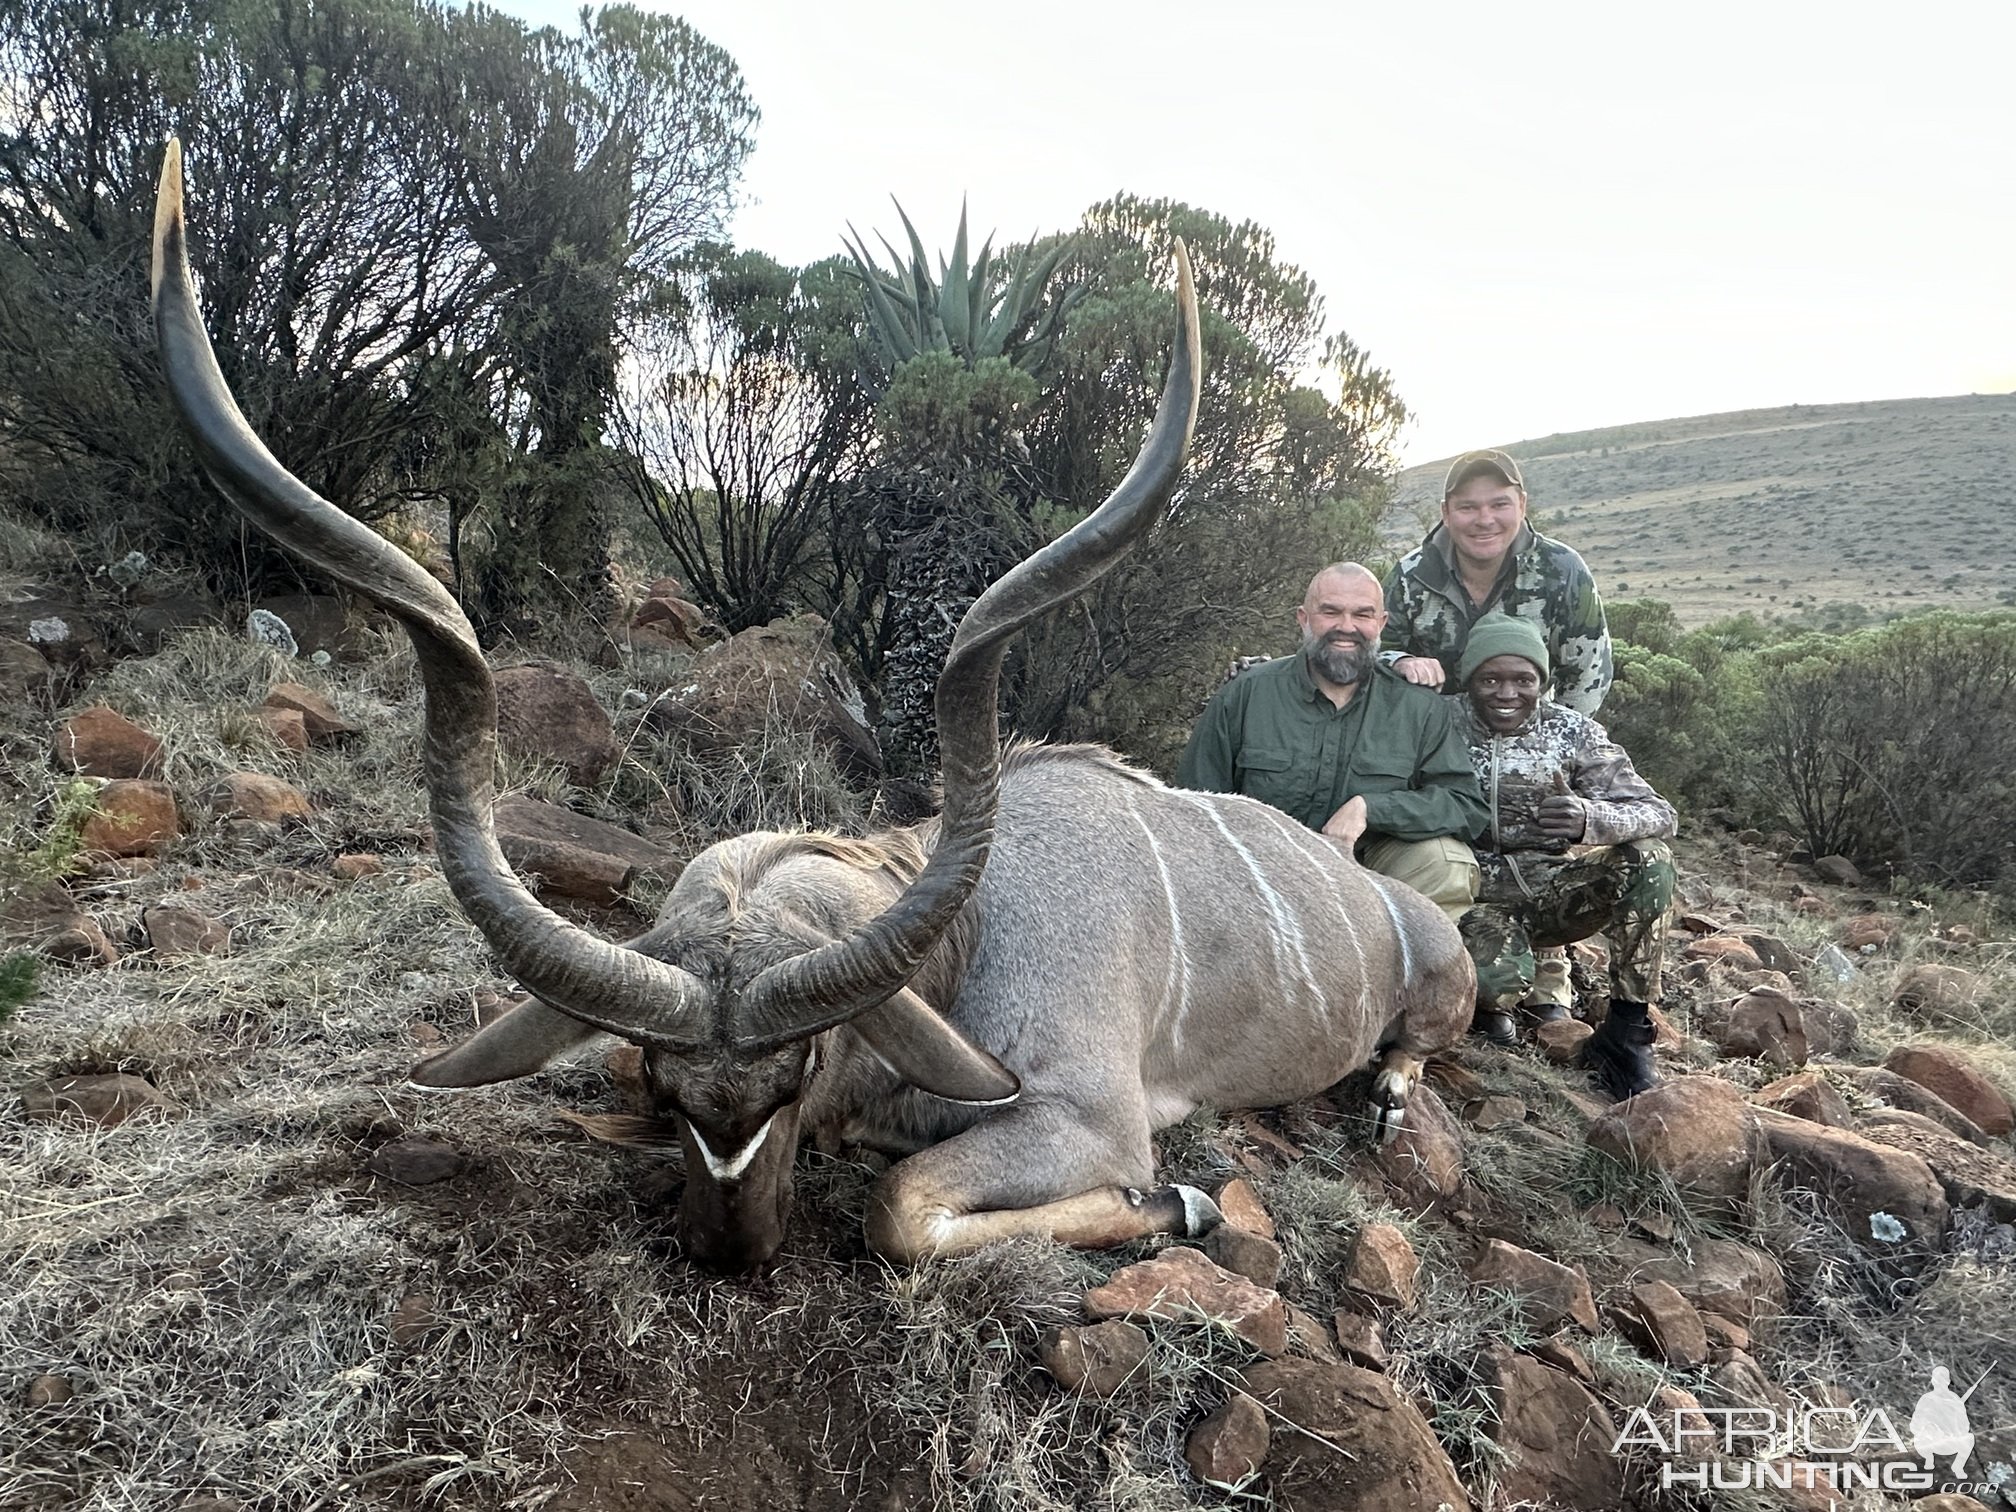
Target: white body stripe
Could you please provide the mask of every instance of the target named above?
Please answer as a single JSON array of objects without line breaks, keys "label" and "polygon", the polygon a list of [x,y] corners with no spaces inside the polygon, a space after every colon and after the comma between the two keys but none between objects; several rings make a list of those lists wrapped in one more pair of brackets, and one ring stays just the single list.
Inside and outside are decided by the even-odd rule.
[{"label": "white body stripe", "polygon": [[1190,1004],[1190,968],[1175,889],[1163,852],[1151,828],[1140,815],[1130,794],[1127,804],[1130,815],[1141,829],[1155,859],[1167,902],[1172,940],[1172,956],[1160,1006],[1161,1017],[1169,1026],[1171,1049],[1181,1052],[1182,1025]]},{"label": "white body stripe", "polygon": [[764,1142],[774,1122],[774,1113],[742,1149],[730,1159],[723,1160],[712,1152],[698,1128],[688,1121],[688,1127],[709,1171],[717,1181],[726,1182],[738,1180],[751,1162]]},{"label": "white body stripe", "polygon": [[1201,795],[1182,794],[1205,810],[1224,839],[1241,858],[1276,926],[1276,936],[1269,936],[1278,971],[1282,966],[1279,938],[1284,937],[1294,953],[1301,981],[1315,999],[1320,1013],[1327,1018],[1328,1008],[1308,957],[1304,935],[1291,907],[1274,888],[1257,859],[1226,823],[1216,803]]},{"label": "white body stripe", "polygon": [[1367,880],[1378,893],[1392,921],[1399,946],[1403,970],[1403,988],[1412,986],[1412,971],[1411,950],[1407,933],[1394,901],[1379,875],[1368,871],[1366,875]]}]

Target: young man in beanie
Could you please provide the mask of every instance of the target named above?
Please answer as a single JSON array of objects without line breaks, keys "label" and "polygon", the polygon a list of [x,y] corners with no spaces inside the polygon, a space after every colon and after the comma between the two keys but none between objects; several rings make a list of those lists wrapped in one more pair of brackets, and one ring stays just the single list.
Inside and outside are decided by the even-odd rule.
[{"label": "young man in beanie", "polygon": [[1611,1095],[1625,1098],[1655,1083],[1649,1006],[1660,996],[1665,915],[1672,902],[1675,877],[1670,851],[1660,840],[1676,833],[1676,812],[1635,771],[1628,756],[1593,718],[1542,697],[1550,675],[1550,654],[1538,624],[1528,619],[1491,613],[1471,627],[1456,674],[1462,693],[1456,720],[1493,819],[1474,845],[1480,869],[1479,902],[1458,923],[1478,972],[1481,1027],[1497,1042],[1514,1038],[1514,1009],[1536,1005],[1541,1019],[1565,1016],[1565,995],[1542,991],[1536,1000],[1536,947],[1562,946],[1601,932],[1609,945],[1611,996],[1608,1016],[1584,1048],[1584,1059]]},{"label": "young man in beanie", "polygon": [[1472,627],[1486,614],[1500,612],[1535,623],[1543,635],[1553,670],[1552,691],[1557,703],[1593,717],[1613,682],[1612,650],[1603,606],[1587,564],[1573,549],[1534,530],[1527,522],[1527,497],[1519,464],[1502,451],[1476,451],[1458,457],[1446,476],[1440,524],[1388,574],[1385,586],[1388,621],[1381,644],[1403,677],[1421,686],[1459,689],[1458,671]]}]

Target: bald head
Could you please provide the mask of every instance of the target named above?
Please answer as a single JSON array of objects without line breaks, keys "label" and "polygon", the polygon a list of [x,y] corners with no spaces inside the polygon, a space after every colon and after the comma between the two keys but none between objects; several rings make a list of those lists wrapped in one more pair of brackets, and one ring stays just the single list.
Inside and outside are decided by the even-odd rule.
[{"label": "bald head", "polygon": [[1357,596],[1368,591],[1383,602],[1383,588],[1377,577],[1362,565],[1352,562],[1338,562],[1321,569],[1312,580],[1305,594],[1303,605],[1305,610],[1313,609],[1326,594],[1348,591]]}]

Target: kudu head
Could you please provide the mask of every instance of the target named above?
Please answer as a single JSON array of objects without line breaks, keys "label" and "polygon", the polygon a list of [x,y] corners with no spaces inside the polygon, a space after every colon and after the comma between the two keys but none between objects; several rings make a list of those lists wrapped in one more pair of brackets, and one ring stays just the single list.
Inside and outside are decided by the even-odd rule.
[{"label": "kudu head", "polygon": [[566,923],[536,901],[503,860],[491,824],[497,704],[489,670],[465,616],[447,590],[398,549],[285,471],[248,427],[227,388],[204,330],[187,259],[179,142],[169,142],[158,194],[153,269],[156,333],[168,387],[206,471],[239,510],[278,544],[397,617],[411,636],[426,692],[424,766],[439,860],[453,894],[503,964],[534,996],[463,1043],[414,1067],[413,1081],[431,1087],[473,1086],[528,1075],[602,1031],[641,1046],[649,1097],[684,1145],[687,1179],[678,1228],[690,1254],[716,1269],[749,1270],[777,1253],[788,1218],[800,1105],[833,1029],[846,1024],[901,1078],[939,1097],[983,1104],[1013,1099],[1017,1078],[950,1025],[911,986],[978,884],[991,842],[999,778],[998,679],[1008,641],[1024,627],[1085,589],[1135,545],[1159,518],[1178,481],[1194,420],[1201,368],[1195,296],[1186,251],[1176,243],[1178,334],[1164,393],[1145,443],[1125,479],[1097,511],[997,580],[964,616],[936,692],[944,800],[935,847],[895,884],[872,859],[778,835],[750,835],[709,848],[686,869],[651,933],[626,948]]}]

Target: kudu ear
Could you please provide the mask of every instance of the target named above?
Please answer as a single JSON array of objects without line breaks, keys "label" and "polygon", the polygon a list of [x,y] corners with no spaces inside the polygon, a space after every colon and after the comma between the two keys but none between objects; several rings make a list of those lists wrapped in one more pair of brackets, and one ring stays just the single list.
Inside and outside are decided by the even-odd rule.
[{"label": "kudu ear", "polygon": [[972,1104],[1008,1103],[1020,1094],[1019,1077],[953,1027],[916,993],[905,987],[886,1001],[854,1017],[849,1025],[891,1069],[915,1086],[946,1100]]},{"label": "kudu ear", "polygon": [[410,1082],[427,1087],[471,1087],[524,1077],[547,1067],[553,1060],[605,1032],[569,1016],[535,998],[526,999],[458,1046],[417,1063],[407,1075]]}]

